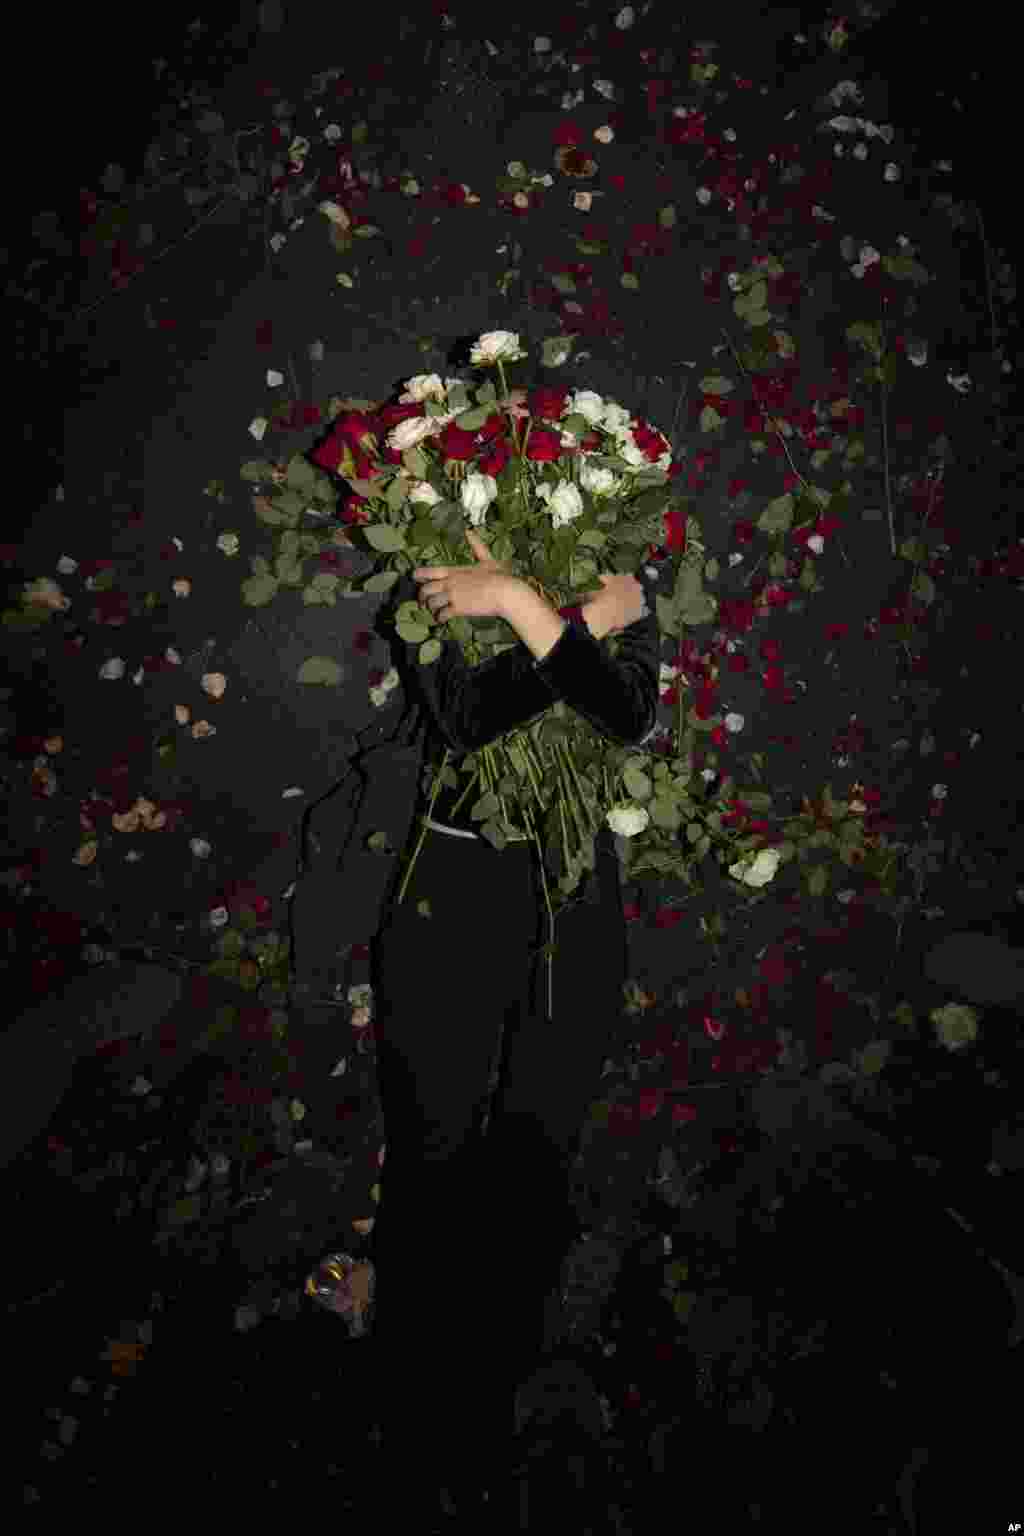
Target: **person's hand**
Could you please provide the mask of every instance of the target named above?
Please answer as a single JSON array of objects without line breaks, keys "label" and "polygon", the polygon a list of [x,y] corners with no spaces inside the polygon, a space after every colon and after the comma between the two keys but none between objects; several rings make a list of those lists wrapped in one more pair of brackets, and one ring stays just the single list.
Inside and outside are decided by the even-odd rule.
[{"label": "person's hand", "polygon": [[589,625],[593,620],[605,634],[618,633],[644,616],[644,591],[636,576],[630,573],[602,574],[598,576],[602,584],[602,590],[585,598],[581,606],[586,612]]},{"label": "person's hand", "polygon": [[487,618],[500,616],[505,593],[510,582],[515,579],[507,563],[493,560],[486,545],[474,531],[467,528],[464,535],[477,561],[472,565],[423,567],[412,570],[413,579],[420,585],[419,603],[430,610],[440,624],[457,617]]}]

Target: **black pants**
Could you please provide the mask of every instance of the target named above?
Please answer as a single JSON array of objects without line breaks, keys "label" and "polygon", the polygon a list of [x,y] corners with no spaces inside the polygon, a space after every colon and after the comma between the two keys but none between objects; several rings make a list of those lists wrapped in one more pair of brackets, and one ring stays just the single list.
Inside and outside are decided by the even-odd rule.
[{"label": "black pants", "polygon": [[[402,903],[388,908],[372,950],[378,1078],[385,1124],[386,1154],[374,1241],[377,1282],[375,1331],[382,1357],[382,1430],[398,1462],[453,1469],[499,1465],[513,1428],[514,1389],[531,1371],[541,1348],[544,1298],[557,1285],[562,1259],[575,1233],[568,1178],[589,1104],[598,1094],[602,1065],[615,1039],[627,969],[627,948],[617,861],[611,846],[598,843],[599,903],[579,902],[556,919],[552,1023],[547,1023],[547,961],[529,952],[549,938],[535,850],[526,842],[496,851],[489,844],[430,831],[426,837]],[[493,1067],[500,1069],[485,1133],[481,1125]],[[416,910],[426,900],[431,915]]]}]

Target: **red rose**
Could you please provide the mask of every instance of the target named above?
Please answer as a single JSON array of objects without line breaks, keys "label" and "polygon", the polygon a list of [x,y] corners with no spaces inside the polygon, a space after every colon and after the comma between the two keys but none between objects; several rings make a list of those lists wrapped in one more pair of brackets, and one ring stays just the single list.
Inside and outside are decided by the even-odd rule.
[{"label": "red rose", "polygon": [[376,414],[376,420],[381,429],[381,437],[403,420],[425,416],[426,411],[424,402],[409,402],[407,403],[394,403],[383,407]]},{"label": "red rose", "polygon": [[478,437],[486,443],[504,433],[506,426],[506,420],[501,413],[493,412],[487,419],[479,430]]},{"label": "red rose", "polygon": [[551,387],[538,387],[530,392],[528,399],[530,411],[533,416],[549,420],[558,420],[564,411],[568,397],[568,390]]},{"label": "red rose", "polygon": [[496,479],[508,463],[512,455],[510,447],[507,440],[503,439],[493,444],[488,453],[478,461],[478,468],[481,473],[490,475]]},{"label": "red rose", "polygon": [[450,422],[436,439],[444,458],[459,461],[469,460],[474,456],[477,446],[475,433],[460,428]]},{"label": "red rose", "polygon": [[526,452],[526,458],[531,461],[554,462],[560,457],[562,450],[559,435],[545,429],[531,430]]}]

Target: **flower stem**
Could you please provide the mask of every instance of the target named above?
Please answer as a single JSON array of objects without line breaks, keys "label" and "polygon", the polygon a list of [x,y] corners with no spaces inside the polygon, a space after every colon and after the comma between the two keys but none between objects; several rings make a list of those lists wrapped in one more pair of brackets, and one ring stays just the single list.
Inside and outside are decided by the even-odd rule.
[{"label": "flower stem", "polygon": [[[407,886],[427,833],[428,829],[424,821],[418,842],[400,889],[398,899],[399,905],[403,901]],[[450,749],[446,749],[441,769],[435,777],[428,812],[428,817],[432,816],[433,809],[441,786],[441,776],[451,754]]]}]

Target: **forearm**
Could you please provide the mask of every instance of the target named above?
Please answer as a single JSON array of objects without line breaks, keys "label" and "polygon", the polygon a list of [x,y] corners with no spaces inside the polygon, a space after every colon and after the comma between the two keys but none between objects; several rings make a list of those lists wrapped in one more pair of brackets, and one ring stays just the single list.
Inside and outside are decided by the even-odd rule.
[{"label": "forearm", "polygon": [[[541,660],[548,654],[560,637],[567,621],[523,580],[511,577],[505,589],[501,615],[514,630],[536,659]],[[583,607],[584,620],[592,635],[599,640],[604,633],[597,619]]]},{"label": "forearm", "polygon": [[510,577],[503,590],[501,615],[531,652],[536,660],[543,660],[560,638],[567,622],[522,579]]}]

